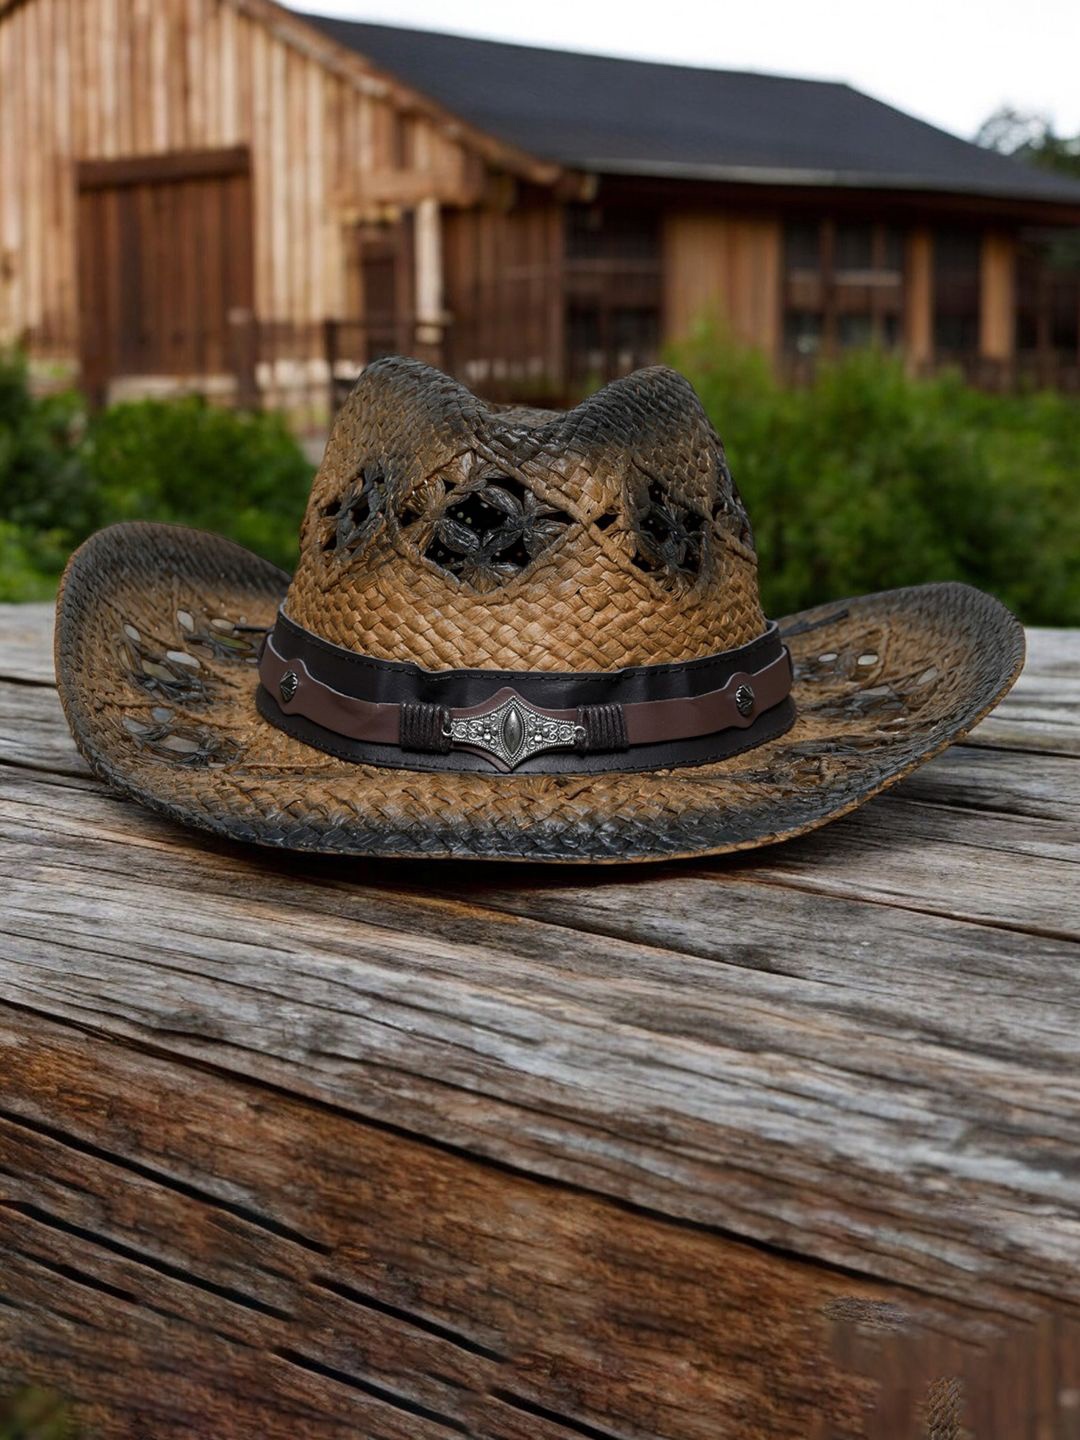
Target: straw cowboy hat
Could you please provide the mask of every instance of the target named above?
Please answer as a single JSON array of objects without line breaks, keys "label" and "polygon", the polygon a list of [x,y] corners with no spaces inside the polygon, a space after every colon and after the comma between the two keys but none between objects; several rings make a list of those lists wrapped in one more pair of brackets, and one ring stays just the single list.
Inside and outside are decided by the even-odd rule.
[{"label": "straw cowboy hat", "polygon": [[668,368],[648,368],[611,384],[568,413],[488,406],[451,378],[413,360],[391,358],[368,365],[337,420],[302,523],[299,562],[292,578],[222,537],[171,526],[126,523],[94,534],[71,558],[59,595],[56,646],[59,691],[77,746],[103,780],[167,817],[242,841],[301,850],[376,855],[584,861],[642,860],[731,851],[794,836],[852,810],[966,733],[1010,688],[1024,661],[1022,628],[999,602],[963,584],[932,584],[839,601],[769,623],[761,610],[751,529],[719,442],[690,384]]}]

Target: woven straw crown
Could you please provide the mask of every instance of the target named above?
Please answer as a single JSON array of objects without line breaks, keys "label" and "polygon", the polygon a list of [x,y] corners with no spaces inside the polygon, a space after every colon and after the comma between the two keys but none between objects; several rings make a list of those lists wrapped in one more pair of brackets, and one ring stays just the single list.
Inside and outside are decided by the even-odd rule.
[{"label": "woven straw crown", "polygon": [[466,668],[596,670],[695,658],[743,645],[766,627],[757,594],[757,569],[750,528],[718,439],[689,383],[669,368],[653,367],[614,382],[568,413],[489,407],[456,381],[416,361],[393,358],[368,365],[335,423],[302,526],[300,559],[285,606],[293,621],[339,646],[378,658],[414,662],[428,669]]}]

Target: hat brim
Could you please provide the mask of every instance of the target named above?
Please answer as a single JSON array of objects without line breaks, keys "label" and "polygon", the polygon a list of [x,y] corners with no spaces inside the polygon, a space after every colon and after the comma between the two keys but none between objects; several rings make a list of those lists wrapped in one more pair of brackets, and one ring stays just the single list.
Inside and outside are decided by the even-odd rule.
[{"label": "hat brim", "polygon": [[289,580],[277,567],[219,536],[172,526],[137,523],[112,526],[90,538],[70,560],[57,602],[56,661],[60,696],[77,746],[100,778],[173,820],[240,841],[281,848],[341,854],[575,862],[659,860],[742,850],[802,834],[856,808],[967,733],[1008,691],[1024,664],[1023,628],[1000,602],[962,583],[929,584],[840,601],[787,617],[779,623],[794,660],[796,720],[787,734],[719,763],[655,772],[566,775],[422,772],[358,765],[312,749],[261,719],[255,707],[257,643],[272,622]]}]

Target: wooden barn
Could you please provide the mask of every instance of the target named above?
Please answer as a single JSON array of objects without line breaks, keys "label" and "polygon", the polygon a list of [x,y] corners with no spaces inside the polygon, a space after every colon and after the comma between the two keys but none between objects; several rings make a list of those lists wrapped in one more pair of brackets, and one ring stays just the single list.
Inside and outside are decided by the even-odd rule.
[{"label": "wooden barn", "polygon": [[956,362],[981,383],[1005,384],[1030,373],[1045,383],[1080,384],[1080,283],[1046,261],[1050,237],[1080,223],[1080,185],[970,145],[840,84],[617,60],[297,15],[270,0],[0,0],[0,342],[22,341],[40,371],[76,372],[94,398],[189,386],[246,403],[325,404],[368,358],[393,350],[420,354],[494,395],[565,397],[589,382],[656,359],[664,343],[711,313],[795,375],[845,347],[873,342],[901,351],[916,371]]}]

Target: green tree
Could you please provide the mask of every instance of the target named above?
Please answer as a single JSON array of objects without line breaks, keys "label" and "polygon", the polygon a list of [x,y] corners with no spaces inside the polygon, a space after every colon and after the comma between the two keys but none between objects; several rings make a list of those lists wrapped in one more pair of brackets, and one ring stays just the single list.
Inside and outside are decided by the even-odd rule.
[{"label": "green tree", "polygon": [[707,325],[671,353],[671,361],[692,381],[721,437],[754,526],[764,603],[774,616],[853,594],[934,580],[962,579],[998,595],[1028,623],[1080,625],[1080,405],[1058,393],[994,396],[967,388],[957,373],[928,380],[911,380],[897,360],[872,350],[858,351],[820,369],[813,385],[789,390],[775,380],[761,358]]},{"label": "green tree", "polygon": [[313,471],[280,415],[242,413],[210,405],[198,398],[127,402],[89,416],[83,398],[73,391],[43,396],[33,393],[23,356],[0,351],[0,600],[43,598],[51,591],[70,551],[95,529],[118,520],[140,519],[181,523],[222,533],[288,569],[295,561],[298,530]]},{"label": "green tree", "polygon": [[1080,136],[1070,137],[1057,134],[1051,119],[1042,113],[1021,111],[1009,106],[1002,106],[984,121],[975,136],[976,143],[1004,154],[1010,155],[1043,169],[1080,178]]}]

